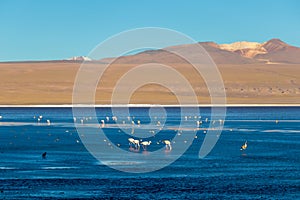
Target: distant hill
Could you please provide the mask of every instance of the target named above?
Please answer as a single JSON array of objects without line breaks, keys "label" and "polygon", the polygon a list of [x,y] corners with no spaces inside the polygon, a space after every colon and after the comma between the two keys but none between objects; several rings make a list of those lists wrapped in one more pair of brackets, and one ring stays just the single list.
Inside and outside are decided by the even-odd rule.
[{"label": "distant hill", "polygon": [[259,54],[254,57],[256,59],[262,59],[266,60],[270,62],[287,63],[300,63],[300,48],[293,46],[289,45],[278,39],[273,39],[263,44],[263,46],[267,52],[266,54]]},{"label": "distant hill", "polygon": [[[272,39],[268,41],[263,43],[251,42],[242,41],[229,44],[219,44],[212,42],[198,42],[207,51],[216,64],[240,64],[263,63],[286,63],[284,64],[293,63],[300,63],[300,48],[293,46],[289,45],[285,43],[279,39]],[[139,63],[183,63],[187,61],[169,52],[173,50],[180,50],[188,53],[192,56],[197,56],[197,53],[194,51],[196,44],[183,44],[185,45],[180,45],[168,47],[162,49],[154,50],[149,50],[133,55],[123,56],[118,58],[115,62],[124,64]],[[100,61],[105,62],[110,62],[115,58],[105,58]]]}]

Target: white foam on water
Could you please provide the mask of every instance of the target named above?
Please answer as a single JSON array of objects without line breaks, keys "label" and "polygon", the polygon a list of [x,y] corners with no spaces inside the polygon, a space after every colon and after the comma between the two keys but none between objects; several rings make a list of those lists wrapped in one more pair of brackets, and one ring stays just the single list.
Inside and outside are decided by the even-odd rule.
[{"label": "white foam on water", "polygon": [[269,130],[265,130],[261,132],[271,133],[273,132],[282,133],[300,133],[300,130],[291,130],[277,129],[273,129]]},{"label": "white foam on water", "polygon": [[18,168],[10,167],[0,167],[0,170],[11,170],[16,169]]},{"label": "white foam on water", "polygon": [[59,166],[55,166],[53,167],[43,167],[40,169],[49,170],[64,169],[76,169],[79,167],[73,167]]},{"label": "white foam on water", "polygon": [[241,132],[256,132],[260,130],[256,129],[233,129],[233,130]]},{"label": "white foam on water", "polygon": [[0,125],[5,126],[23,126],[36,124],[37,123],[23,122],[0,122]]},{"label": "white foam on water", "polygon": [[3,126],[30,126],[28,125],[33,126],[53,126],[70,127],[74,127],[74,124],[72,123],[51,123],[51,125],[46,124],[48,123],[40,122],[41,123],[33,122],[0,122],[0,125]]},{"label": "white foam on water", "polygon": [[[225,122],[256,122],[254,123],[258,122],[262,122],[266,123],[264,122],[276,123],[276,119],[269,120],[257,119],[242,120],[238,120],[234,119],[232,120],[225,120]],[[278,120],[278,123],[283,122],[299,123],[300,121],[300,120],[296,119],[294,120]]]},{"label": "white foam on water", "polygon": [[124,166],[128,165],[126,166],[131,165],[129,166],[135,165],[139,165],[144,163],[145,162],[133,161],[102,161],[101,165],[102,163],[102,165],[117,166],[121,166],[126,165]]}]

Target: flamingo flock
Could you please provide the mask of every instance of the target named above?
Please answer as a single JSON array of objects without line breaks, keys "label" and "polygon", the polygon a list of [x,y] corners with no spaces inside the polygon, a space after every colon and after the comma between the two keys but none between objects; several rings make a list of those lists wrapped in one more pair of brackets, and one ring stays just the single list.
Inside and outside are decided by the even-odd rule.
[{"label": "flamingo flock", "polygon": [[[151,145],[152,141],[145,141],[139,140],[132,138],[128,138],[129,146],[129,148],[135,148],[133,149],[139,151],[140,149],[140,144],[145,152],[146,150],[147,152],[147,147]],[[166,145],[165,146],[166,150],[172,150],[171,141],[167,140],[163,140],[162,143]],[[155,144],[160,144],[160,142],[158,142]]]},{"label": "flamingo flock", "polygon": [[[149,140],[150,141],[144,141],[140,139],[128,138],[129,146],[139,151],[141,146],[144,151],[147,151],[153,143],[157,145],[161,144],[165,144],[165,149],[171,151],[172,149],[172,145],[176,142],[171,140],[166,139],[153,142]],[[131,134],[134,135],[134,128],[142,127],[142,121],[134,116],[128,116],[124,121],[121,117],[119,121],[120,124],[124,124],[129,125],[129,129],[131,126]],[[99,128],[109,127],[109,124],[113,123],[118,121],[118,116],[105,116],[99,121],[100,123]],[[205,122],[209,122],[209,118],[202,120],[201,116],[184,116],[183,119],[187,121],[192,119],[197,127],[195,131],[199,130],[199,127]],[[37,115],[33,118],[39,123],[44,123],[48,125],[48,126],[52,125],[52,121],[45,116],[41,115]],[[92,117],[73,117],[73,122],[79,124],[88,124],[88,121],[92,119]],[[162,130],[163,124],[164,123],[159,120],[164,119],[154,116],[155,121],[153,125],[160,128],[153,128],[158,130]],[[157,131],[149,130],[149,133],[154,136]],[[182,130],[178,130],[177,134],[179,137],[182,133]],[[219,120],[220,124],[224,124],[224,120]],[[210,122],[214,123],[218,122],[217,120]],[[78,143],[81,141],[77,140],[74,142]],[[204,129],[204,133],[206,133],[206,129]],[[183,141],[186,143],[191,141]],[[116,145],[119,147],[121,144]],[[2,119],[2,116],[0,116],[0,119]],[[278,123],[278,120],[275,121]],[[194,137],[197,139],[197,136]],[[247,143],[244,144],[247,145]]]},{"label": "flamingo flock", "polygon": [[[142,141],[142,139],[139,139],[129,138],[128,137],[129,147],[139,151],[141,146],[144,151],[146,151],[152,143],[153,145],[152,141]],[[142,123],[141,120],[137,119],[133,116],[129,117],[128,115],[127,120],[120,120],[121,124],[126,124],[132,127],[131,132],[132,135],[134,135],[134,131],[136,127],[141,127]],[[106,125],[119,121],[118,120],[117,116],[106,116],[100,120],[99,121],[100,123],[99,128],[100,128],[110,127]],[[196,128],[193,130],[195,131],[199,130],[199,128],[203,123],[201,116],[185,116],[182,118],[186,121],[190,120],[194,120],[196,124]],[[168,151],[172,151],[172,143],[175,143],[175,141],[165,140],[160,140],[155,142],[156,145],[163,144],[165,145],[165,149]],[[87,123],[88,125],[88,121],[92,119],[92,117],[85,117],[79,118],[73,117],[73,122],[82,124],[82,125]],[[161,126],[163,126],[159,120],[159,117],[155,116],[154,118],[156,122],[153,124],[161,129],[158,130],[162,130]],[[37,118],[38,123],[42,122],[43,117],[42,115],[38,115],[38,117],[33,116],[35,120]],[[156,131],[152,130],[148,130],[150,134],[155,135]],[[51,126],[51,122],[48,118],[46,121],[47,125]],[[182,133],[182,130],[178,130],[177,136],[178,135],[179,137]],[[209,122],[209,118],[205,118],[204,122]],[[224,121],[220,120],[219,121],[220,124],[224,124]],[[215,121],[211,121],[212,125],[213,124],[217,121],[213,120]],[[204,129],[204,133],[206,133],[206,129]],[[193,138],[197,139],[197,135]],[[79,143],[78,139],[75,143]],[[119,147],[121,144],[116,145]],[[186,139],[184,142],[187,143]]]},{"label": "flamingo flock", "polygon": [[[153,143],[157,145],[164,144],[166,150],[171,151],[172,149],[172,145],[176,142],[166,139],[153,142],[149,140],[150,141],[144,141],[140,139],[128,138],[129,147],[139,151],[141,146],[144,151],[147,151]],[[207,118],[201,118],[201,116],[184,116],[183,119],[187,121],[188,120],[192,120],[196,123],[197,129],[204,124],[204,122],[208,123],[217,124],[223,125],[225,120],[210,120]],[[137,119],[134,117],[127,117],[127,121],[121,119],[122,124],[132,125],[131,134],[134,135],[134,127],[140,127],[142,124],[141,120]],[[117,122],[118,118],[115,116],[110,117],[106,116],[100,122],[100,128],[104,128],[108,124],[111,122]],[[37,115],[33,117],[38,124],[43,123],[47,124],[48,126],[53,125],[51,121],[42,115]],[[83,124],[92,119],[92,117],[88,117],[80,118],[73,117],[73,123],[79,123]],[[240,148],[241,151],[245,151],[248,147],[247,141],[245,141]],[[156,122],[153,124],[156,126],[162,126],[161,122],[155,116]],[[149,130],[149,133],[155,135],[156,130]],[[178,130],[177,134],[179,137],[182,133],[182,130]],[[207,133],[207,129],[203,128],[203,133]],[[275,123],[278,124],[280,120],[274,120]],[[59,143],[59,137],[54,141]],[[75,142],[80,144],[80,141],[76,139]],[[122,144],[117,144],[118,148]],[[193,138],[198,139],[197,135]],[[2,119],[2,115],[0,115],[0,119]],[[232,127],[229,131],[233,131]],[[111,142],[107,144],[111,146]],[[46,157],[46,151],[45,153],[44,158]],[[184,141],[186,143],[190,141]],[[66,131],[66,133],[68,132],[70,131]],[[196,129],[194,130],[200,130]],[[51,136],[51,134],[48,135]]]}]

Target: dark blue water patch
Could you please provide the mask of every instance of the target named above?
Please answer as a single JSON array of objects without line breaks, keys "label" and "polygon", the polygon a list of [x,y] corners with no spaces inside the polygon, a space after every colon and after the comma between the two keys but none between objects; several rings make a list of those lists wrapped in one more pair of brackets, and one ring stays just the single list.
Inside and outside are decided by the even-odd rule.
[{"label": "dark blue water patch", "polygon": [[219,176],[206,178],[202,177],[169,178],[165,177],[159,178],[144,178],[140,177],[134,178],[122,178],[116,179],[112,178],[106,179],[37,179],[33,182],[27,179],[19,180],[0,181],[2,186],[1,193],[2,196],[13,196],[16,198],[43,198],[47,197],[58,198],[98,198],[114,198],[154,199],[152,198],[169,199],[177,198],[184,199],[200,199],[205,198],[212,199],[216,198],[229,199],[238,199],[242,198],[253,199],[264,198],[262,199],[279,198],[286,198],[290,199],[299,197],[299,188],[297,183],[286,183],[282,181],[275,181],[271,179],[264,181],[264,184],[253,184],[253,180],[262,180],[266,177],[258,175],[256,176],[242,176],[238,177],[226,176]]}]

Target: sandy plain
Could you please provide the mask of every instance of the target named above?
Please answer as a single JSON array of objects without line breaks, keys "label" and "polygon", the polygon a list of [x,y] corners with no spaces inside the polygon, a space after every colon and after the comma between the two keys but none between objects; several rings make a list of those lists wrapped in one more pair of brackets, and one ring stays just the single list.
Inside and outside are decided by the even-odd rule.
[{"label": "sandy plain", "polygon": [[[72,104],[72,94],[77,72],[81,65],[81,62],[55,61],[50,61],[46,62],[20,62],[0,63],[0,105],[45,105]],[[300,64],[260,64],[224,65],[217,65],[220,72],[224,83],[226,94],[226,99],[228,104],[300,104]],[[97,87],[95,98],[95,104],[110,104],[112,92],[118,80],[129,70],[136,66],[133,64],[112,64],[104,73],[100,83]],[[129,103],[134,104],[179,104],[176,96],[168,89],[156,84],[149,84],[139,88],[132,96]],[[169,65],[185,76],[192,86],[196,93],[199,104],[211,104],[211,99],[205,83],[202,77],[189,65],[173,63]],[[91,63],[96,68],[104,68],[104,65],[99,63]],[[186,88],[181,88],[179,83],[178,89],[184,91]],[[126,89],[123,94],[126,95]]]}]

